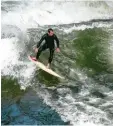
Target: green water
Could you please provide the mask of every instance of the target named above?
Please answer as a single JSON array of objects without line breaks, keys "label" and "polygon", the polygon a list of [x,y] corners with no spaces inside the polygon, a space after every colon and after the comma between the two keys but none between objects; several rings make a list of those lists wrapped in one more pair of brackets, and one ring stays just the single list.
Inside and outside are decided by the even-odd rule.
[{"label": "green water", "polygon": [[[63,103],[68,104],[71,109],[73,109],[73,114],[77,113],[79,115],[84,113],[92,120],[104,125],[112,125],[112,122],[108,121],[112,119],[113,115],[109,110],[112,110],[112,106],[110,106],[112,99],[112,97],[106,93],[112,92],[113,88],[113,71],[112,56],[112,52],[109,48],[112,41],[112,32],[109,30],[113,28],[106,28],[93,28],[92,29],[88,28],[84,30],[74,30],[70,33],[66,33],[63,31],[59,31],[59,29],[55,28],[55,32],[60,40],[60,47],[61,53],[55,53],[53,62],[52,63],[52,69],[61,75],[65,77],[65,81],[57,78],[41,70],[36,67],[29,87],[25,90],[21,90],[19,84],[20,86],[18,79],[8,76],[2,76],[2,123],[5,124],[60,124],[66,125],[70,122],[63,122],[59,114],[63,115],[62,111],[68,112],[68,110]],[[74,104],[65,99],[67,95],[71,95],[75,100],[92,107],[98,108],[100,112],[97,113],[95,112],[92,113],[80,104],[76,102],[76,106],[73,108],[72,105]],[[33,54],[32,46],[30,45],[34,45],[37,43],[33,39],[37,33],[33,28],[29,32],[29,37],[32,38],[28,41],[29,45],[24,49]],[[47,51],[43,52],[40,58],[46,64],[48,59],[47,58],[49,54],[49,50],[45,50]],[[106,117],[101,118],[101,112],[106,111]],[[43,100],[50,102],[50,106],[43,104]],[[91,118],[94,114],[99,117],[99,120]],[[90,93],[83,96],[81,94],[86,91]],[[47,30],[42,30],[41,35],[39,30],[40,37]],[[51,107],[52,105],[55,110],[57,107],[57,111],[53,111]],[[90,100],[98,98],[96,102]],[[103,107],[104,104],[108,104],[108,107]],[[77,107],[78,113],[74,110]],[[51,118],[47,118],[47,116],[51,116]],[[25,115],[25,119],[22,120],[22,117],[24,118]],[[16,109],[11,109],[11,107]],[[25,60],[29,60],[25,58]],[[85,76],[87,77],[85,80]],[[60,100],[62,101],[60,104]],[[59,108],[61,109],[59,112]],[[12,120],[9,118],[13,118]],[[39,114],[40,116],[36,115]],[[6,106],[9,105],[9,107]]]},{"label": "green water", "polygon": [[13,99],[14,98],[18,97],[18,98],[22,96],[23,94],[24,96],[25,91],[24,90],[20,90],[20,86],[18,82],[18,80],[13,77],[7,76],[2,76],[1,83],[2,84],[1,87],[1,94],[2,98],[6,98],[9,97]]},{"label": "green water", "polygon": [[72,46],[75,47],[76,52],[77,54],[76,58],[76,62],[77,66],[81,67],[82,68],[87,68],[91,70],[95,73],[102,72],[112,72],[112,70],[108,70],[109,66],[109,63],[107,57],[108,59],[107,53],[106,51],[109,45],[110,38],[110,34],[108,33],[106,29],[96,28],[92,29],[88,29],[84,31],[79,31],[77,34],[77,39],[73,41]]}]

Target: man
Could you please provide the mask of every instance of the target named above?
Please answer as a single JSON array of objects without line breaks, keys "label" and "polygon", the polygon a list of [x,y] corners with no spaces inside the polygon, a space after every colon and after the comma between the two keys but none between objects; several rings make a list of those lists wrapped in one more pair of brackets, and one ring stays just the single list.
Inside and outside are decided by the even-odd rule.
[{"label": "man", "polygon": [[[56,50],[58,52],[60,52],[59,45],[59,41],[57,37],[54,33],[53,29],[49,28],[51,29],[48,29],[48,33],[44,34],[40,40],[37,45],[37,49],[36,47],[35,51],[37,54],[35,59],[34,60],[38,61],[40,55],[42,51],[47,50],[45,49],[49,49],[50,53],[48,60],[47,68],[49,68],[51,63],[53,59],[54,52],[55,48],[54,41],[55,39],[57,47]],[[41,46],[40,46],[44,39],[45,41],[45,43]]]}]

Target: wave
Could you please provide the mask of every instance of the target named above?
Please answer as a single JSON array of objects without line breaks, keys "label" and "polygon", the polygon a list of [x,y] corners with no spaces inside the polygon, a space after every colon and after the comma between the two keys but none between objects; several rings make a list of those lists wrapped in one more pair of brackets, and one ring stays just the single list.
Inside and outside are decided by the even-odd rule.
[{"label": "wave", "polygon": [[[3,26],[5,24],[10,25],[14,25],[18,27],[23,30],[27,28],[35,28],[39,26],[40,25],[56,25],[63,24],[78,23],[83,21],[87,21],[95,19],[106,19],[113,18],[113,8],[111,5],[106,2],[101,1],[101,2],[96,1],[90,2],[85,1],[73,2],[50,2],[34,1],[30,2],[26,1],[13,1],[13,3],[10,1],[2,1],[2,6],[1,4],[2,10],[2,18],[1,22]],[[49,8],[48,6],[49,3]]]}]

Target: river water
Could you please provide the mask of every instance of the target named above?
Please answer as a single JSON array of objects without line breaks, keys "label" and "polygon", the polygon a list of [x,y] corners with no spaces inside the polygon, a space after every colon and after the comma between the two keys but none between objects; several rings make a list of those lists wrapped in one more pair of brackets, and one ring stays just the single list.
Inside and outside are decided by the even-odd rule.
[{"label": "river water", "polygon": [[[1,75],[2,113],[2,125],[64,125],[87,126],[113,126],[113,2],[97,1],[67,2],[45,1],[4,1],[1,2],[1,13],[2,17],[1,22],[2,31],[1,36],[1,55],[2,63]],[[34,55],[33,49],[36,45],[40,38],[50,27],[53,28],[60,41],[60,53],[55,52],[54,58],[52,64],[52,69],[66,78],[63,80],[59,79],[39,69],[32,63],[28,60],[27,56],[31,54]],[[45,64],[47,64],[47,59],[49,55],[48,49],[41,54],[41,61]]]}]

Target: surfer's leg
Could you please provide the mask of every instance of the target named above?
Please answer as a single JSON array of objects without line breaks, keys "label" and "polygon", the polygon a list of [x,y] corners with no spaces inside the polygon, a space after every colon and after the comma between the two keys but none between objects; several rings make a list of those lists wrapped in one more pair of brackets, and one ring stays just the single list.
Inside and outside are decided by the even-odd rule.
[{"label": "surfer's leg", "polygon": [[45,50],[46,48],[47,50],[47,45],[45,44],[39,48],[37,53],[36,58],[38,61],[40,54],[41,56],[41,52]]},{"label": "surfer's leg", "polygon": [[50,57],[49,55],[48,61],[47,68],[50,68],[51,63],[53,58],[54,52],[54,48],[50,49],[52,48],[49,48],[50,52]]},{"label": "surfer's leg", "polygon": [[53,59],[54,51],[54,49],[49,49],[50,51],[50,55],[48,60],[48,64],[52,64],[51,63]]}]

